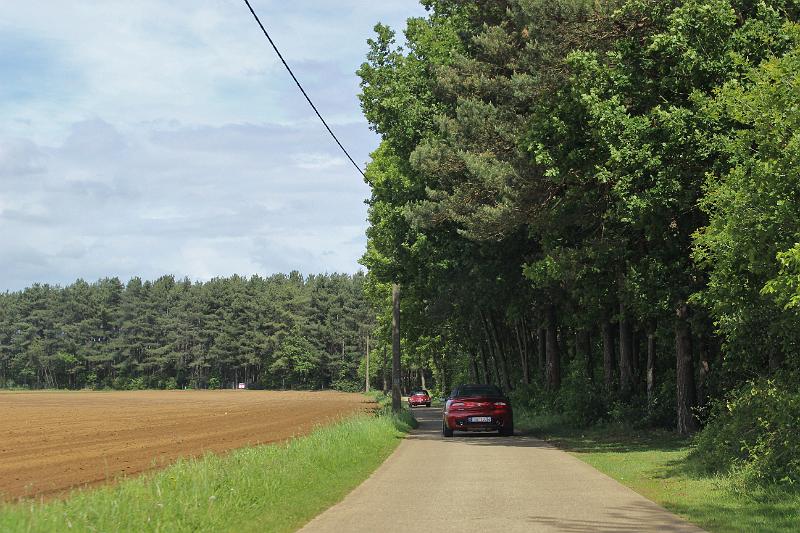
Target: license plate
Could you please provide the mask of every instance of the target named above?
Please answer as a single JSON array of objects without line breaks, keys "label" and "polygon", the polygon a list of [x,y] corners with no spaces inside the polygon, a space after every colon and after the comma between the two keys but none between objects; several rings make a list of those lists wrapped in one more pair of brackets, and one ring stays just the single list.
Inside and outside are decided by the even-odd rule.
[{"label": "license plate", "polygon": [[468,418],[468,422],[475,423],[490,423],[492,420],[492,418],[487,416],[482,416],[480,417],[470,417]]}]

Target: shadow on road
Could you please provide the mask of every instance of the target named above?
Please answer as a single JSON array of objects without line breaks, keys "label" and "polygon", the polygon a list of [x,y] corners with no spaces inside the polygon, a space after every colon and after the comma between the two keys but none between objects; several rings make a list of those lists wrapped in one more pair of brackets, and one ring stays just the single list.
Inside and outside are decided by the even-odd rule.
[{"label": "shadow on road", "polygon": [[669,515],[665,515],[663,509],[654,504],[648,503],[635,504],[607,509],[608,513],[603,519],[591,520],[572,519],[567,517],[545,516],[528,516],[527,520],[535,530],[539,530],[542,525],[557,531],[576,533],[583,533],[638,532],[644,529],[648,531],[672,532],[703,531]]},{"label": "shadow on road", "polygon": [[437,440],[455,441],[473,445],[548,448],[552,448],[552,446],[541,440],[529,435],[519,434],[509,437],[502,437],[493,432],[455,432],[454,437],[446,438],[442,436],[442,409],[434,407],[429,408],[423,407],[417,407],[410,410],[419,423],[419,427],[410,434],[406,439]]}]

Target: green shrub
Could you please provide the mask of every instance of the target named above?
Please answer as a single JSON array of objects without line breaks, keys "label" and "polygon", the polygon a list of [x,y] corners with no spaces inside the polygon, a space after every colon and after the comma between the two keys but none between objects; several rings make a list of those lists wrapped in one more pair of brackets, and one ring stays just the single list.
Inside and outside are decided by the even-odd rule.
[{"label": "green shrub", "polygon": [[126,388],[129,390],[142,390],[148,388],[143,377],[138,377],[136,378],[131,378],[128,382]]},{"label": "green shrub", "polygon": [[585,427],[596,423],[607,417],[608,404],[601,384],[593,382],[589,379],[582,361],[573,361],[569,366],[559,391],[550,391],[537,382],[527,385],[520,385],[509,394],[515,410],[515,418],[520,419],[532,418],[549,420],[554,417],[564,424],[573,427]]},{"label": "green shrub", "polygon": [[536,415],[552,413],[555,411],[555,395],[538,382],[534,382],[526,385],[521,384],[508,394],[510,398],[515,411],[524,411]]},{"label": "green shrub", "polygon": [[647,413],[643,425],[647,427],[655,427],[673,430],[677,425],[676,380],[675,382],[674,372],[664,374],[661,380],[655,387],[654,394],[652,399],[647,406]]},{"label": "green shrub", "polygon": [[785,377],[777,379],[763,379],[751,382],[733,392],[727,401],[718,402],[714,407],[710,422],[698,436],[693,457],[708,471],[736,474],[746,485],[768,485],[775,484],[792,485],[800,488],[800,393],[795,380]]},{"label": "green shrub", "polygon": [[344,379],[340,379],[335,381],[331,384],[331,388],[338,391],[345,392],[360,392],[364,390],[364,384],[359,381]]},{"label": "green shrub", "polygon": [[600,422],[606,415],[607,409],[606,397],[602,385],[590,380],[587,374],[584,362],[579,360],[574,360],[569,363],[566,375],[556,397],[556,405],[559,411],[565,415],[575,427],[584,427]]},{"label": "green shrub", "polygon": [[639,421],[643,419],[646,415],[645,411],[639,403],[635,401],[629,403],[618,399],[614,399],[608,409],[608,423],[612,426],[618,427],[633,428],[637,426]]}]

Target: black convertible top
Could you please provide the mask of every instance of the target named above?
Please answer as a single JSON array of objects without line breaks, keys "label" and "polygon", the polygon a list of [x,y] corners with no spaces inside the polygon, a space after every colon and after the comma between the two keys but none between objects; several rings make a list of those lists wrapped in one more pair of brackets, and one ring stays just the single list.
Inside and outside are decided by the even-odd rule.
[{"label": "black convertible top", "polygon": [[453,396],[489,396],[502,397],[503,393],[497,386],[488,384],[465,384],[457,387],[453,392]]}]

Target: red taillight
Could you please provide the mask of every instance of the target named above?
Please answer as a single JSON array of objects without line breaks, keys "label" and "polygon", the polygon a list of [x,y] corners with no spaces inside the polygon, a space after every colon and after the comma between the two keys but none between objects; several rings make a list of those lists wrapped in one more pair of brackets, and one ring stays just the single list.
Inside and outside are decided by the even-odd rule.
[{"label": "red taillight", "polygon": [[499,407],[506,407],[508,403],[500,401],[498,402],[494,402],[494,406]]},{"label": "red taillight", "polygon": [[451,409],[452,408],[457,407],[464,407],[466,403],[462,402],[454,402],[450,404]]}]

